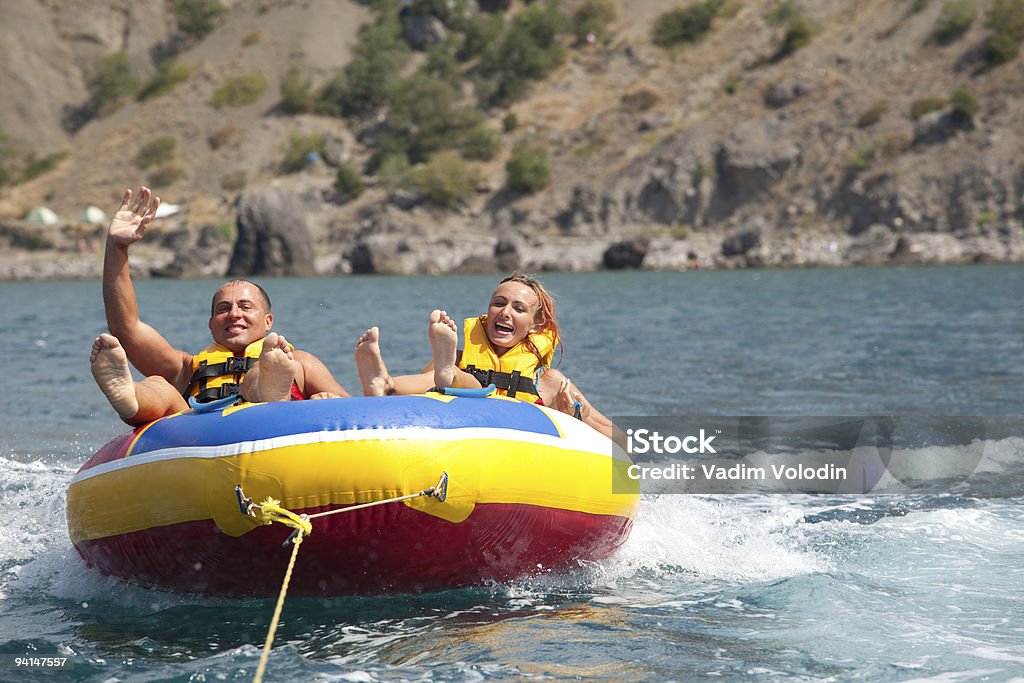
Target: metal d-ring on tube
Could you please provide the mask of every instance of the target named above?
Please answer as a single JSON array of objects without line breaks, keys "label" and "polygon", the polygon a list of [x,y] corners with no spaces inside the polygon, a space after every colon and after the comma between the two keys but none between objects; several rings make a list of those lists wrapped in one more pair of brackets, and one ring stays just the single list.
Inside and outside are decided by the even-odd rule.
[{"label": "metal d-ring on tube", "polygon": [[[446,501],[449,478],[447,472],[442,472],[440,479],[436,485],[415,493],[382,500],[337,509],[311,515],[301,515],[302,518],[308,520],[351,511],[427,496],[436,498],[440,502]],[[254,516],[252,508],[260,506],[253,503],[253,499],[246,497],[240,483],[234,488],[241,515]]]}]

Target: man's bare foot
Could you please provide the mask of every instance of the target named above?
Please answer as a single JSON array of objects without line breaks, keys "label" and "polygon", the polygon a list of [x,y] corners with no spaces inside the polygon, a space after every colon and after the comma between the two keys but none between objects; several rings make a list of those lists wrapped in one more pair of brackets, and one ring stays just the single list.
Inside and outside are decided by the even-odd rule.
[{"label": "man's bare foot", "polygon": [[380,352],[379,343],[379,327],[371,327],[357,340],[355,351],[355,360],[362,385],[364,396],[379,396],[390,395],[394,393],[394,382],[387,369]]},{"label": "man's bare foot", "polygon": [[454,383],[456,368],[456,356],[458,340],[456,323],[450,319],[446,312],[441,310],[435,310],[430,313],[428,320],[428,337],[432,350],[434,370],[434,380],[436,388],[445,388],[450,386]]},{"label": "man's bare foot", "polygon": [[286,401],[290,399],[291,387],[295,374],[295,362],[290,348],[285,338],[275,333],[270,333],[265,337],[258,363],[247,374],[245,379],[250,381],[243,383],[243,397],[252,402],[271,402]]},{"label": "man's bare foot", "polygon": [[139,407],[134,384],[125,351],[117,338],[104,332],[93,341],[90,357],[91,370],[97,384],[119,416],[127,420],[138,414]]}]

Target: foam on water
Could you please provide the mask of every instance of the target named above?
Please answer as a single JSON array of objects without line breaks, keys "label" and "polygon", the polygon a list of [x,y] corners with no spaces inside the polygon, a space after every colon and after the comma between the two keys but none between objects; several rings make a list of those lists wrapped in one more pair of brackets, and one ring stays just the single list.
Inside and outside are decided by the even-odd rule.
[{"label": "foam on water", "polygon": [[128,609],[158,610],[194,602],[199,598],[155,591],[135,587],[87,568],[76,552],[68,536],[65,517],[65,493],[76,469],[38,460],[27,462],[0,457],[0,495],[8,512],[6,522],[0,526],[0,599],[18,597],[29,600],[47,598],[70,601],[86,608],[91,604],[113,604]]},{"label": "foam on water", "polygon": [[[399,671],[409,680],[443,670],[454,676],[496,667],[487,677],[517,677],[521,672],[493,660],[530,661],[527,649],[545,646],[564,625],[580,617],[605,625],[590,635],[595,653],[613,651],[623,622],[639,632],[658,624],[698,624],[710,642],[730,642],[737,632],[756,634],[757,648],[782,651],[795,641],[819,663],[859,658],[877,668],[873,677],[886,678],[894,670],[879,668],[884,660],[897,670],[929,679],[938,661],[968,677],[990,670],[995,676],[1021,664],[1013,635],[1023,614],[1017,586],[1024,582],[1024,508],[1016,498],[979,499],[942,491],[923,494],[856,496],[765,495],[697,496],[643,496],[630,538],[613,558],[566,575],[544,574],[506,584],[433,596],[315,601],[288,599],[288,617],[272,662],[277,674],[338,680],[377,680]],[[165,672],[169,677],[252,667],[259,651],[238,641],[258,642],[273,601],[233,601],[172,594],[138,588],[87,569],[70,545],[64,521],[64,495],[74,469],[42,459],[27,461],[0,457],[0,492],[10,516],[0,530],[0,595],[34,623],[37,639],[67,643],[67,620],[91,624],[117,619],[114,634],[125,652],[152,652],[147,675]],[[985,443],[979,473],[998,481],[1021,466],[1020,439]],[[132,634],[154,623],[188,623],[178,638],[136,641]],[[60,605],[64,618],[24,613],[30,604]],[[814,639],[825,623],[844,634],[843,642]],[[957,457],[956,447],[933,447],[927,458]],[[213,625],[208,615],[228,609],[235,618]],[[182,646],[201,658],[191,662],[177,661]],[[134,680],[129,666],[118,664],[119,679]],[[455,647],[444,645],[455,633],[465,640]],[[205,641],[229,644],[218,652]],[[663,646],[644,640],[653,653]]]},{"label": "foam on water", "polygon": [[[856,536],[858,531],[840,526],[804,523],[808,517],[823,511],[841,512],[836,519],[840,525],[863,511],[887,509],[886,496],[847,498],[825,502],[811,496],[717,496],[663,495],[644,496],[629,539],[614,557],[597,566],[597,583],[613,583],[639,576],[682,573],[708,581],[764,581],[832,569],[833,560],[821,550],[824,536]],[[69,467],[38,461],[26,462],[0,457],[0,475],[5,508],[14,512],[0,530],[0,564],[4,571],[0,596],[14,589],[42,590],[56,598],[80,601],[115,596],[127,606],[137,600],[153,608],[153,592],[128,587],[113,592],[112,587],[125,585],[85,568],[67,538],[64,516],[64,494],[73,472]],[[983,510],[947,508],[905,517],[879,514],[880,529],[894,525],[898,534],[931,534],[937,541],[981,543],[984,549],[1006,548],[1024,541],[1024,528],[1008,528]],[[981,469],[995,474],[1019,464],[1022,439],[987,445]],[[181,604],[172,599],[167,604]]]},{"label": "foam on water", "polygon": [[712,498],[683,495],[644,496],[630,537],[622,549],[603,565],[609,580],[623,579],[641,573],[688,573],[702,579],[736,581],[767,580],[828,569],[828,559],[806,548],[802,525],[803,511],[780,497],[772,499],[743,496],[723,496]]},{"label": "foam on water", "polygon": [[10,588],[27,566],[48,555],[64,538],[64,544],[70,548],[64,523],[64,490],[73,473],[66,467],[38,461],[23,462],[19,460],[0,457],[0,495],[5,513],[4,523],[0,525],[0,567],[3,573],[0,583],[0,598],[6,597]]}]

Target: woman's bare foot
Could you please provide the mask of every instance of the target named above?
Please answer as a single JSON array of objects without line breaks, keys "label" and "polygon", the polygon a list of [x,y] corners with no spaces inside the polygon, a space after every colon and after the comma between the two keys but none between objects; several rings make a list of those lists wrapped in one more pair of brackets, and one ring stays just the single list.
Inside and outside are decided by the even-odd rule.
[{"label": "woman's bare foot", "polygon": [[428,337],[432,350],[435,386],[440,389],[452,386],[455,378],[456,368],[456,356],[458,340],[457,327],[454,321],[449,318],[446,311],[435,310],[430,313],[428,320]]},{"label": "woman's bare foot", "polygon": [[370,327],[357,341],[354,355],[363,390],[364,396],[379,396],[390,395],[394,393],[394,382],[388,371],[381,355],[379,344],[379,327]]},{"label": "woman's bare foot", "polygon": [[270,333],[265,338],[258,362],[245,376],[241,392],[244,398],[251,402],[276,402],[290,400],[291,388],[295,374],[295,364],[291,348],[284,337],[275,333]]},{"label": "woman's bare foot", "polygon": [[91,371],[97,384],[119,416],[128,421],[138,413],[139,407],[134,384],[125,351],[117,338],[104,332],[94,340],[90,356]]}]

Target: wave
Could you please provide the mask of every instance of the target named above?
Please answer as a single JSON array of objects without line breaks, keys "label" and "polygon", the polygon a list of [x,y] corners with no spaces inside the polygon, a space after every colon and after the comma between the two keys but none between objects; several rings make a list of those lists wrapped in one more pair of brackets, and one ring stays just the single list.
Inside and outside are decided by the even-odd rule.
[{"label": "wave", "polygon": [[[918,471],[930,471],[963,458],[966,450],[977,456],[975,469],[960,481],[946,482],[937,490],[922,489],[866,495],[644,495],[630,538],[613,558],[587,566],[568,576],[537,575],[505,587],[510,596],[553,590],[598,590],[628,584],[638,587],[690,582],[699,584],[763,582],[834,570],[848,559],[845,548],[862,543],[860,527],[871,527],[874,540],[900,553],[900,543],[917,542],[919,533],[966,538],[968,547],[979,542],[985,547],[1000,548],[1004,537],[1024,540],[1024,532],[1003,523],[1019,507],[1012,504],[995,515],[986,499],[1017,499],[1024,491],[1024,438],[1013,437],[999,440],[894,452],[894,458],[918,464]],[[0,600],[17,594],[23,597],[40,596],[80,603],[112,601],[127,608],[162,609],[204,599],[142,590],[85,568],[68,539],[64,517],[64,495],[75,470],[65,465],[0,457],[0,500],[8,513],[8,521],[0,530]]]}]

